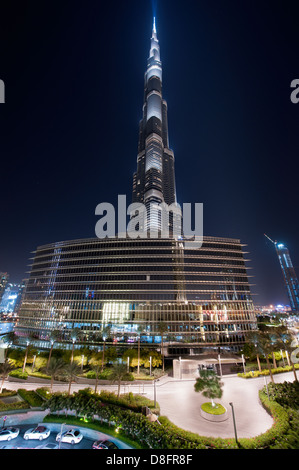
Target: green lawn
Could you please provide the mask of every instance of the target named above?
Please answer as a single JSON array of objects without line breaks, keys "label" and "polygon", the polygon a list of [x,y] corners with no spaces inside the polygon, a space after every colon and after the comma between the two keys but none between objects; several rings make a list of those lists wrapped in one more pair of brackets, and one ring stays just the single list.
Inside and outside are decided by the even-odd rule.
[{"label": "green lawn", "polygon": [[221,404],[217,403],[216,402],[214,407],[213,407],[211,402],[206,402],[201,405],[202,410],[209,414],[218,415],[224,414],[226,411],[226,410]]}]

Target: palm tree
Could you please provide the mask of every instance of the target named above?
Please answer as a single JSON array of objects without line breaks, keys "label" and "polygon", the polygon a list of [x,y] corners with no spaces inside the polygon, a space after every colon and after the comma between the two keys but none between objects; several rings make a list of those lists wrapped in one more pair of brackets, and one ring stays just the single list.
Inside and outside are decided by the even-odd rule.
[{"label": "palm tree", "polygon": [[76,342],[82,335],[82,330],[81,332],[80,328],[75,328],[71,330],[70,335],[73,344],[72,349],[71,360],[71,364],[73,363],[74,353],[74,347]]},{"label": "palm tree", "polygon": [[261,336],[261,332],[257,331],[252,331],[247,334],[247,338],[249,342],[250,343],[255,347],[256,357],[258,365],[259,371],[260,372],[261,372],[260,355],[263,355],[263,351],[261,346],[262,340]]},{"label": "palm tree", "polygon": [[53,357],[47,365],[44,370],[47,374],[51,376],[51,383],[50,390],[52,394],[52,392],[54,379],[59,373],[63,373],[64,370],[66,365],[64,361],[60,358],[57,359]]},{"label": "palm tree", "polygon": [[51,346],[48,360],[47,367],[49,366],[53,349],[54,345],[55,342],[60,338],[61,334],[62,333],[58,330],[54,330],[50,332],[49,339]]},{"label": "palm tree", "polygon": [[92,369],[96,374],[95,388],[94,392],[97,393],[98,382],[98,378],[100,369],[100,365],[99,364],[95,364],[97,365],[92,366]]},{"label": "palm tree", "polygon": [[27,347],[26,348],[24,361],[23,366],[22,372],[24,373],[27,360],[29,349],[32,344],[32,343],[35,338],[33,334],[34,333],[29,333],[26,339],[26,343]]},{"label": "palm tree", "polygon": [[277,345],[280,349],[284,349],[288,354],[288,358],[290,357],[291,359],[290,364],[291,364],[295,379],[296,383],[298,380],[294,363],[292,360],[292,353],[297,341],[296,339],[289,331],[286,326],[281,326],[276,328],[275,327],[275,332]]},{"label": "palm tree", "polygon": [[2,380],[0,391],[0,393],[2,393],[4,382],[13,368],[11,361],[10,362],[7,358],[1,365],[0,363],[0,369]]},{"label": "palm tree", "polygon": [[127,368],[126,364],[120,362],[115,364],[114,364],[111,370],[111,376],[110,376],[112,383],[118,382],[118,398],[120,395],[120,389],[121,383],[124,379],[127,373]]},{"label": "palm tree", "polygon": [[214,398],[221,398],[223,393],[222,388],[223,384],[220,379],[216,374],[216,372],[212,370],[202,369],[200,372],[200,377],[196,379],[196,384],[195,382],[194,388],[196,392],[202,392],[204,396],[210,399],[213,407],[215,407]]},{"label": "palm tree", "polygon": [[269,359],[269,354],[272,354],[274,350],[275,346],[274,338],[272,334],[267,331],[264,331],[260,333],[260,341],[259,345],[263,355],[265,356],[266,361],[269,372],[270,377],[272,382],[274,383],[274,380]]},{"label": "palm tree", "polygon": [[168,331],[168,327],[166,323],[162,321],[158,323],[158,330],[161,336],[161,346],[162,364],[162,369],[163,373],[165,369],[164,356],[164,337],[163,337],[165,332]]},{"label": "palm tree", "polygon": [[8,359],[7,358],[8,351],[9,347],[13,344],[16,339],[17,336],[14,331],[12,331],[5,334],[4,339],[5,344],[6,342],[6,347],[5,351],[4,360]]},{"label": "palm tree", "polygon": [[145,331],[142,325],[139,325],[138,328],[138,351],[137,368],[137,375],[139,375],[140,371],[140,340],[141,334],[145,334]]},{"label": "palm tree", "polygon": [[77,376],[80,372],[80,368],[77,364],[72,362],[65,367],[64,371],[64,375],[68,378],[69,382],[68,395],[70,395],[71,387],[72,382],[75,381],[75,380]]}]

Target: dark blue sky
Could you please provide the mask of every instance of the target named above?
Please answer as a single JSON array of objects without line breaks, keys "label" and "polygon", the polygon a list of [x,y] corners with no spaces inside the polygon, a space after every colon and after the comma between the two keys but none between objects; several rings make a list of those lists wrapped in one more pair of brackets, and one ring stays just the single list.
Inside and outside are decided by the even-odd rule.
[{"label": "dark blue sky", "polygon": [[[95,208],[99,202],[116,203],[118,194],[127,194],[129,204],[131,196],[132,174],[136,167],[138,127],[143,101],[143,77],[149,50],[152,21],[152,5],[150,0],[86,1],[24,1],[0,7],[0,77],[6,83],[6,104],[0,106],[1,201],[0,271],[8,271],[15,282],[24,279],[30,253],[39,245],[56,241],[94,236]],[[252,280],[258,303],[288,303],[274,247],[264,237],[264,233],[287,244],[295,267],[299,270],[298,229],[298,138],[299,106],[290,102],[290,82],[299,76],[298,50],[299,36],[297,21],[299,10],[297,1],[279,2],[255,0],[248,2],[238,0],[158,0],[157,5],[157,26],[163,65],[163,94],[168,103],[170,145],[175,154],[178,202],[204,202],[204,235],[239,238],[248,245]]]}]

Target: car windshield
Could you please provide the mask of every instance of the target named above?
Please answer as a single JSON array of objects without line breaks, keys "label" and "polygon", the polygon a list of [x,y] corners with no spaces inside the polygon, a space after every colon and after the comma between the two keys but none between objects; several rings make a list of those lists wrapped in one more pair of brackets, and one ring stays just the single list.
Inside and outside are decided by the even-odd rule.
[{"label": "car windshield", "polygon": [[46,428],[42,426],[38,426],[35,430],[35,432],[43,432],[47,429]]},{"label": "car windshield", "polygon": [[116,446],[113,442],[109,442],[105,444],[108,446],[106,447],[112,448],[116,448]]}]

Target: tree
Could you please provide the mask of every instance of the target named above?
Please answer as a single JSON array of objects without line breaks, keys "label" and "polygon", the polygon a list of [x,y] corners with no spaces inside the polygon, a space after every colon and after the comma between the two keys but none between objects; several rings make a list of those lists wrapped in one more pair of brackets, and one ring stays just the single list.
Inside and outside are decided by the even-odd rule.
[{"label": "tree", "polygon": [[92,370],[95,372],[96,376],[95,387],[94,392],[97,393],[98,382],[98,378],[100,370],[100,365],[98,364],[94,364],[96,365],[92,365]]},{"label": "tree", "polygon": [[274,379],[273,376],[269,359],[269,355],[273,353],[275,346],[275,344],[273,340],[273,335],[271,334],[266,330],[260,333],[260,339],[259,346],[262,353],[265,357],[270,376],[272,382],[274,383]]},{"label": "tree", "polygon": [[162,364],[162,370],[164,373],[165,368],[164,353],[164,335],[168,330],[168,326],[165,322],[161,321],[158,325],[158,330],[161,336],[161,346]]},{"label": "tree", "polygon": [[53,349],[55,342],[60,338],[61,334],[62,333],[58,330],[52,330],[49,336],[49,340],[51,345],[50,350],[48,361],[47,367],[48,366],[49,366]]},{"label": "tree", "polygon": [[223,384],[220,379],[216,374],[216,372],[212,370],[202,369],[200,372],[200,377],[196,379],[196,384],[195,382],[194,388],[196,392],[202,392],[204,396],[210,399],[213,407],[217,407],[213,400],[217,398],[221,398],[223,393],[222,388]]},{"label": "tree", "polygon": [[290,361],[296,382],[298,382],[298,380],[294,363],[292,360],[294,349],[292,348],[296,347],[297,343],[297,339],[289,332],[288,328],[284,326],[280,326],[280,327],[275,328],[274,335],[275,333],[277,347],[287,352],[288,356],[291,360]]},{"label": "tree", "polygon": [[111,370],[111,374],[110,376],[112,383],[113,383],[117,382],[118,386],[118,398],[120,395],[120,389],[121,383],[125,378],[127,374],[127,368],[126,364],[122,363],[123,362],[119,362],[114,364]]},{"label": "tree", "polygon": [[7,358],[1,365],[0,363],[0,371],[2,379],[1,387],[0,389],[0,393],[2,393],[4,382],[13,368],[11,361],[10,362]]},{"label": "tree", "polygon": [[60,358],[51,358],[50,363],[49,361],[44,371],[44,372],[51,376],[51,380],[50,391],[52,392],[53,385],[54,379],[59,373],[63,373],[66,366],[65,362]]},{"label": "tree", "polygon": [[4,359],[5,361],[7,358],[8,350],[11,345],[16,341],[17,336],[15,332],[13,331],[11,331],[4,335],[4,341],[6,345],[6,347]]},{"label": "tree", "polygon": [[247,338],[249,342],[254,348],[258,365],[259,370],[261,373],[260,355],[263,355],[264,353],[262,346],[262,337],[261,332],[257,331],[252,331],[247,334]]},{"label": "tree", "polygon": [[71,364],[73,363],[74,355],[74,348],[76,341],[82,337],[82,331],[79,329],[81,328],[75,328],[71,330],[70,335],[73,344],[72,346],[71,363]]},{"label": "tree", "polygon": [[29,349],[32,345],[32,341],[33,342],[35,338],[33,334],[31,333],[29,333],[26,339],[26,343],[27,347],[26,348],[24,361],[23,366],[22,372],[24,373],[26,365]]},{"label": "tree", "polygon": [[69,382],[68,395],[70,395],[71,387],[72,382],[75,381],[75,380],[77,376],[80,372],[80,368],[76,363],[72,362],[66,366],[64,370],[64,375],[68,378]]}]

